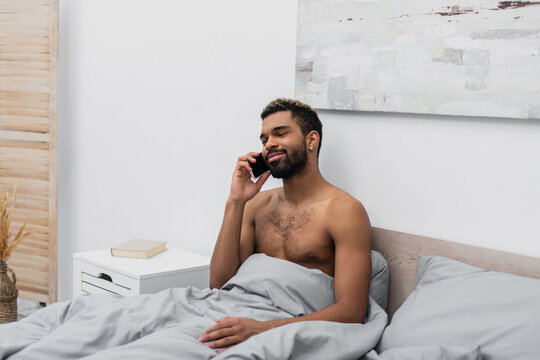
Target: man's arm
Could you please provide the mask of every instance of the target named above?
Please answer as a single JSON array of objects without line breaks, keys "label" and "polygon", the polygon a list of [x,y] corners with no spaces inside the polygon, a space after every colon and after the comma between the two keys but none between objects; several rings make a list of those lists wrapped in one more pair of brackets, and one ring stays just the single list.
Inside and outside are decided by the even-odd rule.
[{"label": "man's arm", "polygon": [[335,270],[334,279],[335,303],[323,309],[301,317],[262,322],[244,318],[224,318],[204,333],[200,340],[204,342],[214,341],[206,345],[212,348],[228,347],[237,344],[258,333],[289,323],[301,321],[320,320],[342,322],[363,322],[367,309],[370,277],[371,273],[371,228],[367,214],[361,203],[351,198],[336,200],[331,206],[328,215],[332,220],[328,231],[335,244]]},{"label": "man's arm", "polygon": [[250,164],[255,162],[255,156],[259,153],[250,153],[239,157],[232,178],[230,194],[226,204],[224,218],[211,260],[210,265],[210,288],[221,288],[231,277],[235,275],[242,262],[254,251],[254,225],[250,219],[251,213],[249,200],[253,198],[260,190],[262,186],[271,174],[269,172],[262,174],[256,182],[252,182],[250,173],[251,169]]}]

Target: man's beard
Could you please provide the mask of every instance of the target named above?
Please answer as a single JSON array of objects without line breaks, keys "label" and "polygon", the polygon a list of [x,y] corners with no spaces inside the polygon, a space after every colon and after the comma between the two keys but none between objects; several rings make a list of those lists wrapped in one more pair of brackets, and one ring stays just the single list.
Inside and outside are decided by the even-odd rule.
[{"label": "man's beard", "polygon": [[269,163],[268,166],[273,177],[287,179],[302,172],[305,168],[307,164],[308,155],[304,142],[296,147],[292,148],[290,154],[287,150],[283,151],[284,156],[278,160],[274,163]]}]

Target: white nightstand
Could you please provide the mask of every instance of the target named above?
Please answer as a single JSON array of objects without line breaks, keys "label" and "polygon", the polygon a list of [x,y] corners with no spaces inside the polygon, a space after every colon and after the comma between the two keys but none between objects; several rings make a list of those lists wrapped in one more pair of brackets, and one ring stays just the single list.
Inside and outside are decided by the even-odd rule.
[{"label": "white nightstand", "polygon": [[193,286],[201,289],[209,287],[209,268],[210,258],[176,249],[169,249],[149,259],[140,259],[120,257],[113,257],[110,253],[110,248],[96,251],[73,253],[74,269],[74,296],[89,293],[111,293],[127,296],[146,293],[154,293],[168,288]]}]

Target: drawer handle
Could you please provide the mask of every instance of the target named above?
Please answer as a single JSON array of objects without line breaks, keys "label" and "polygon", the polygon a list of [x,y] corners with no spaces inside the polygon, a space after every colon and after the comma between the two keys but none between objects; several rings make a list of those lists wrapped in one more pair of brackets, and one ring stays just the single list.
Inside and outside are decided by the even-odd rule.
[{"label": "drawer handle", "polygon": [[104,273],[99,273],[97,277],[104,280],[111,282],[112,282],[112,280],[111,276],[108,275]]}]

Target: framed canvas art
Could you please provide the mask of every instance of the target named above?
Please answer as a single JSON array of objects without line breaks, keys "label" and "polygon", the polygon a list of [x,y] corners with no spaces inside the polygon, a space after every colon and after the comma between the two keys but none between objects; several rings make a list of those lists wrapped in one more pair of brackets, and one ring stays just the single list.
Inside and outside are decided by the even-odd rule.
[{"label": "framed canvas art", "polygon": [[335,0],[331,1],[299,0],[295,97],[319,109],[357,110],[521,118],[540,118],[540,1],[438,0]]}]

